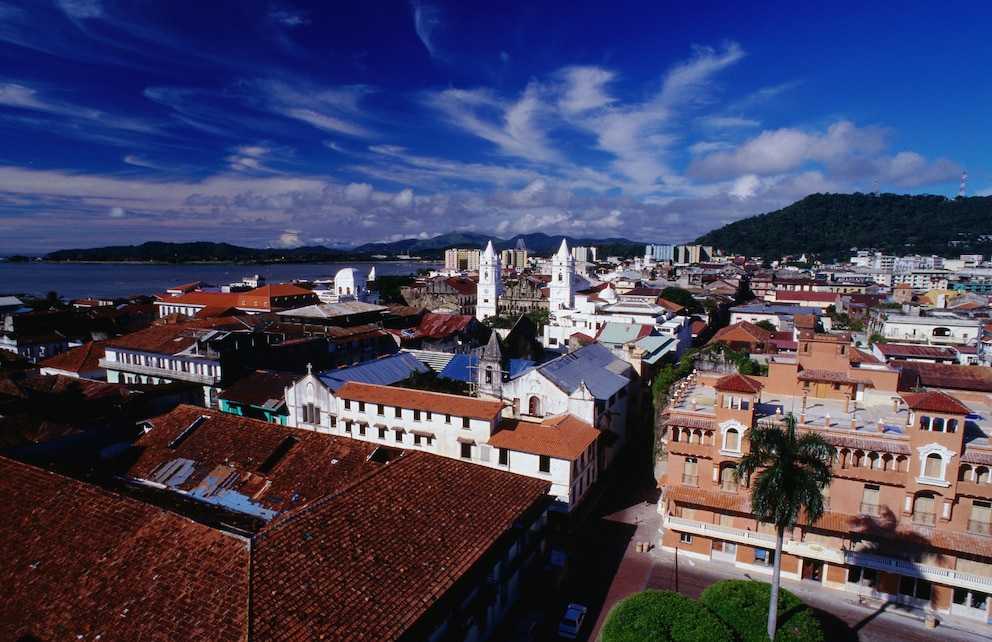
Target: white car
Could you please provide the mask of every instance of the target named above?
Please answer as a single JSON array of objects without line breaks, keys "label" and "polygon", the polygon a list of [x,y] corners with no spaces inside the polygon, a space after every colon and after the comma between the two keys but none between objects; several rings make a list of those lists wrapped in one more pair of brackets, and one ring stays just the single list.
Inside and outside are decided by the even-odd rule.
[{"label": "white car", "polygon": [[587,613],[587,608],[581,604],[570,603],[558,626],[558,636],[571,639],[575,639],[577,636]]}]

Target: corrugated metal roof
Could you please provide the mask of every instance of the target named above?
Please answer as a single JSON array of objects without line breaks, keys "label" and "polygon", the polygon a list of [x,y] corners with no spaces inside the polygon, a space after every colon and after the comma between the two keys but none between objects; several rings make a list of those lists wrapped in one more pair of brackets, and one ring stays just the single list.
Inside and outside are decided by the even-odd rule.
[{"label": "corrugated metal roof", "polygon": [[630,380],[626,375],[630,371],[630,366],[618,358],[605,347],[597,343],[593,343],[554,360],[540,367],[539,371],[554,384],[571,395],[583,382],[597,399],[607,399],[628,384]]},{"label": "corrugated metal roof", "polygon": [[[445,367],[440,371],[439,376],[457,381],[470,382],[477,379],[478,358],[474,355],[457,354],[452,355]],[[511,359],[509,363],[509,376],[512,380],[530,368],[533,364],[531,360]]]},{"label": "corrugated metal roof", "polygon": [[350,381],[382,385],[391,385],[408,377],[415,372],[423,373],[429,370],[427,366],[410,353],[400,353],[354,366],[322,372],[318,376],[332,392],[336,392],[346,383]]}]

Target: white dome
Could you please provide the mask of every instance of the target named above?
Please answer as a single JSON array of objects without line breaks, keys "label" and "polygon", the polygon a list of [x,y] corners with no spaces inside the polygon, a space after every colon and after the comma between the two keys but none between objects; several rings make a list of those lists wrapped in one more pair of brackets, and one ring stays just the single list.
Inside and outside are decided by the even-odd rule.
[{"label": "white dome", "polygon": [[334,279],[334,290],[338,296],[356,295],[363,292],[367,289],[367,282],[365,277],[360,271],[355,268],[344,268],[336,273]]}]

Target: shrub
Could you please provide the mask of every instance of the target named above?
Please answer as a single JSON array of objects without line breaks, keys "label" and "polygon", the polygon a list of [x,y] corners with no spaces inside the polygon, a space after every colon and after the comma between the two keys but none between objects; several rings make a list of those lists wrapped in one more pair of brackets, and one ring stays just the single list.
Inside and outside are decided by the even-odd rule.
[{"label": "shrub", "polygon": [[611,610],[604,623],[601,634],[602,642],[666,642],[670,641],[701,642],[734,641],[734,636],[730,629],[702,604],[680,594],[668,591],[647,590],[624,599]]},{"label": "shrub", "polygon": [[[768,642],[767,627],[771,585],[757,580],[726,580],[715,584],[704,590],[699,601],[718,616],[734,631],[741,642]],[[792,593],[780,587],[778,625],[775,642],[803,641],[822,642],[824,638],[820,624],[813,610]]]}]

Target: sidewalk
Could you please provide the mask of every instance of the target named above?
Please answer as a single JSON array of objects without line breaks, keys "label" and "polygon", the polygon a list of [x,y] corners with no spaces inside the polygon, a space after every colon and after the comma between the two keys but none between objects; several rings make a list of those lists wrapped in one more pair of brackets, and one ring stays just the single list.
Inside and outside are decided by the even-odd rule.
[{"label": "sidewalk", "polygon": [[[829,614],[854,631],[852,638],[864,641],[898,639],[902,642],[914,640],[931,641],[935,638],[943,640],[992,640],[992,626],[981,621],[947,614],[938,614],[939,623],[936,629],[925,628],[925,611],[881,602],[877,600],[859,603],[857,595],[825,588],[815,583],[783,579],[782,586],[811,606]],[[611,609],[625,597],[649,588],[672,589],[674,554],[660,549],[662,517],[654,503],[644,501],[608,515],[602,519],[636,526],[636,531],[625,552],[589,639],[598,641],[601,628]],[[711,583],[720,579],[759,579],[770,582],[770,576],[753,575],[747,570],[724,563],[680,557],[681,573],[685,576],[696,575],[696,582]],[[648,541],[653,547],[647,552],[638,552],[638,545]],[[691,587],[680,591],[695,598]],[[684,585],[692,581],[687,576]]]}]

